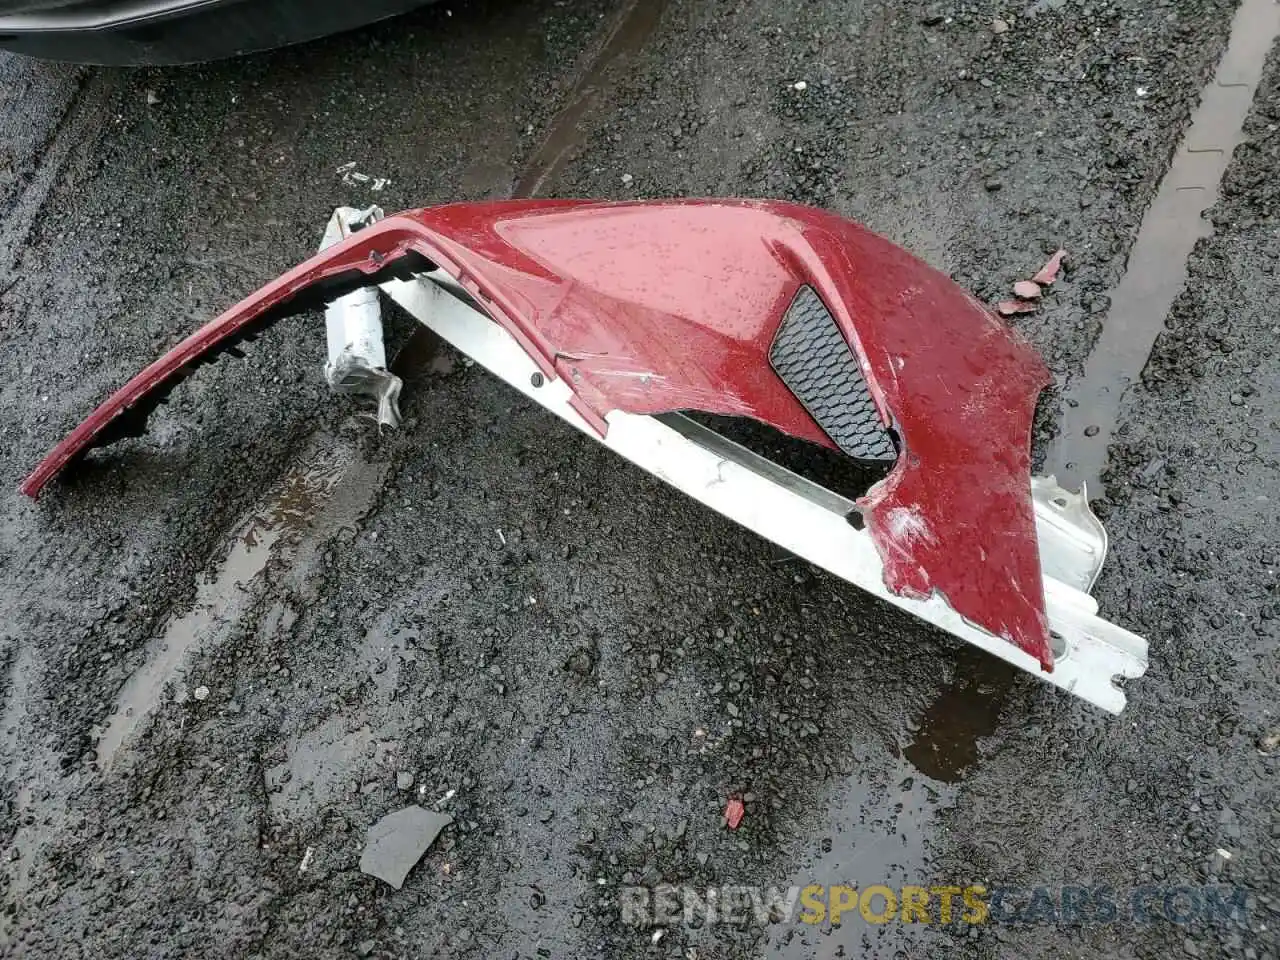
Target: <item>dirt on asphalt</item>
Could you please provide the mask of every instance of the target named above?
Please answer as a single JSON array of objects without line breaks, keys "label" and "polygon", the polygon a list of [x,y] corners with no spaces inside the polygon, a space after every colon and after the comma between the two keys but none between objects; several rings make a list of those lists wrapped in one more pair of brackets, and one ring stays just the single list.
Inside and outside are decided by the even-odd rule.
[{"label": "dirt on asphalt", "polygon": [[[1113,550],[1097,591],[1104,614],[1151,640],[1151,666],[1115,719],[982,655],[781,552],[628,467],[446,349],[405,353],[404,427],[380,436],[358,403],[327,394],[318,317],[278,324],[238,360],[208,366],[178,389],[144,438],[107,449],[32,505],[15,492],[27,469],[99,400],[190,329],[313,251],[334,205],[377,202],[387,209],[529,192],[542,196],[775,196],[833,208],[904,244],[991,302],[1065,246],[1069,266],[1037,314],[1017,318],[1057,376],[1037,422],[1037,454],[1054,438],[1060,390],[1084,368],[1143,216],[1229,34],[1229,0],[1042,0],[1018,5],[716,0],[490,0],[444,4],[356,33],[236,62],[162,70],[78,69],[0,58],[0,390],[7,415],[0,427],[0,948],[9,956],[655,957],[827,956],[1280,957],[1277,840],[1280,423],[1276,313],[1280,69],[1274,51],[1182,294],[1123,413],[1102,502]],[[1028,897],[1050,887],[1059,907],[983,924],[707,923],[644,929],[622,923],[619,891],[637,885],[970,884]],[[1208,885],[1246,892],[1243,921],[1064,917],[1062,887],[1111,888],[1116,902]],[[358,871],[366,828],[415,799],[455,818],[399,892]],[[731,794],[746,802],[742,828],[726,832],[721,815]],[[409,340],[411,323],[394,317],[391,350]]]}]

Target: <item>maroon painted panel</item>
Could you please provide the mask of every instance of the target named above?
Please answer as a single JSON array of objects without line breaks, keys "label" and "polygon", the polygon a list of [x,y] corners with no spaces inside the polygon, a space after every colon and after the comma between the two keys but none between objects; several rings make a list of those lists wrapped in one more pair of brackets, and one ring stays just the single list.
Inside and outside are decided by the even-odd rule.
[{"label": "maroon painted panel", "polygon": [[32,496],[71,459],[120,429],[114,422],[178,380],[205,353],[268,318],[319,283],[362,273],[378,274],[414,250],[460,280],[548,372],[563,376],[575,391],[577,408],[602,431],[610,410],[647,414],[683,409],[753,417],[798,437],[833,446],[769,366],[768,350],[786,307],[803,283],[815,287],[854,346],[882,415],[902,437],[904,450],[890,476],[870,490],[862,505],[892,591],[918,597],[939,591],[958,612],[1052,666],[1029,481],[1029,436],[1036,397],[1050,377],[1035,352],[965,291],[897,246],[825,211],[766,201],[693,201],[613,204],[580,201],[512,201],[428,208],[391,217],[308,260],[207,325],[131,381],[58,445],[22,486]]}]

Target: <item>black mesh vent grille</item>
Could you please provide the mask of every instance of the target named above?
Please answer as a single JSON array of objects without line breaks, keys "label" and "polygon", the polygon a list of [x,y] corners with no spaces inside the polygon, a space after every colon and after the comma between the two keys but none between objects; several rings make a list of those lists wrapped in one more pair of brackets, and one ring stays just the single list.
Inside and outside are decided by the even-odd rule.
[{"label": "black mesh vent grille", "polygon": [[896,453],[891,437],[882,424],[857,361],[835,321],[814,290],[807,286],[801,288],[783,319],[770,351],[770,365],[836,445],[849,456],[867,461],[894,461]]}]

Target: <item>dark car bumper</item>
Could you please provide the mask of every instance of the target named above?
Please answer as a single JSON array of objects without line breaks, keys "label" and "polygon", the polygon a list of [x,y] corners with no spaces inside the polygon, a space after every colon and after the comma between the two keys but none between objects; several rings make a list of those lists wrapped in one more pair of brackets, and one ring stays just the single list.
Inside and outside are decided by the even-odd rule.
[{"label": "dark car bumper", "polygon": [[0,1],[0,49],[46,59],[115,65],[187,63],[234,56],[291,44],[346,30],[419,7],[430,0],[366,0],[357,4],[347,0],[91,0],[71,3],[33,0]]}]

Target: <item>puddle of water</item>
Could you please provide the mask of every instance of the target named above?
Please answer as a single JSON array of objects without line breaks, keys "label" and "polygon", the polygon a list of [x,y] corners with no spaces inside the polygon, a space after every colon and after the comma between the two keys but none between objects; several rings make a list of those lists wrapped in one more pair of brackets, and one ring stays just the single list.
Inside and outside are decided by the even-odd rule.
[{"label": "puddle of water", "polygon": [[[801,868],[786,885],[803,888],[814,883],[828,888],[841,885],[861,890],[880,883],[898,891],[905,885],[931,885],[926,844],[927,827],[940,804],[951,802],[949,797],[901,770],[895,784],[880,788],[855,775],[847,780],[840,796],[827,810],[827,824],[817,833],[819,839]],[[766,956],[784,958],[825,958],[885,955],[876,949],[885,937],[895,938],[894,948],[930,940],[930,931],[917,929],[921,924],[879,926],[864,920],[855,907],[834,927],[828,915],[820,925],[797,922],[768,927]]]},{"label": "puddle of water", "polygon": [[[995,732],[1007,695],[1017,674],[1013,668],[977,650],[962,647],[956,653],[955,680],[927,707],[913,741],[904,750],[892,783],[884,787],[857,772],[846,780],[836,801],[828,807],[825,824],[796,874],[785,886],[846,886],[861,890],[879,884],[898,892],[905,884],[926,887],[954,883],[953,879],[933,876],[927,843],[937,812],[954,804],[963,772],[979,760],[979,740]],[[937,929],[941,906],[931,899],[929,909],[933,925],[914,923],[872,924],[855,908],[833,927],[829,916],[820,924],[790,923],[768,928],[766,954],[774,958],[934,955],[953,944]]]},{"label": "puddle of water", "polygon": [[967,648],[957,652],[956,673],[954,680],[925,710],[913,740],[903,751],[904,758],[920,773],[939,783],[955,784],[979,758],[979,741],[995,733],[1009,692],[1016,676],[1015,668],[978,650]]},{"label": "puddle of water", "polygon": [[1067,486],[1076,488],[1084,481],[1095,494],[1101,492],[1100,478],[1118,422],[1122,399],[1129,386],[1140,376],[1167,315],[1186,281],[1188,258],[1197,240],[1212,232],[1202,213],[1217,201],[1219,184],[1242,134],[1243,123],[1254,99],[1266,56],[1280,30],[1280,6],[1273,0],[1243,0],[1235,17],[1227,49],[1210,83],[1205,87],[1190,126],[1142,222],[1123,277],[1114,291],[1101,334],[1086,363],[1084,373],[1066,392],[1062,429],[1046,465]]},{"label": "puddle of water", "polygon": [[395,694],[403,668],[418,659],[416,644],[421,637],[416,630],[395,625],[403,615],[402,611],[387,612],[366,634],[362,643],[348,654],[352,676],[369,675],[373,688],[362,700],[357,716],[335,715],[293,735],[287,742],[286,759],[265,772],[272,814],[300,822],[309,819],[354,785],[393,778],[402,738],[410,722],[405,710],[394,708]]},{"label": "puddle of water", "polygon": [[161,637],[151,645],[147,663],[129,677],[119,694],[117,710],[102,730],[96,746],[99,768],[107,769],[123,744],[139,727],[148,713],[159,704],[165,685],[174,679],[186,657],[238,621],[255,595],[248,587],[258,579],[272,557],[292,555],[302,535],[333,497],[337,487],[353,466],[354,454],[343,446],[331,445],[301,458],[274,488],[264,507],[250,515],[237,527],[229,551],[210,576],[198,584],[191,611],[170,621]]},{"label": "puddle of water", "polygon": [[[957,649],[954,681],[926,708],[913,741],[902,751],[900,765],[889,786],[879,786],[863,775],[849,776],[837,801],[828,808],[825,829],[790,883],[801,888],[810,884],[847,886],[863,890],[872,885],[884,885],[897,892],[905,885],[930,886],[955,882],[932,875],[927,842],[936,814],[955,802],[962,773],[979,760],[979,741],[995,732],[1007,697],[1017,675],[1014,668],[973,648]],[[937,928],[940,906],[931,899],[929,909],[934,926],[916,923],[871,924],[855,908],[834,928],[829,917],[821,925],[794,923],[769,928],[767,956],[789,958],[932,955],[953,944]]]},{"label": "puddle of water", "polygon": [[658,26],[668,0],[633,0],[619,17],[609,37],[571,91],[567,102],[552,123],[546,137],[527,163],[512,190],[512,198],[527,198],[539,195],[544,186],[558,175],[585,138],[583,123],[608,87],[608,75],[610,68],[642,48]]},{"label": "puddle of water", "polygon": [[362,779],[361,772],[372,765],[378,742],[367,723],[353,730],[346,730],[346,719],[335,715],[289,743],[287,760],[265,771],[270,808],[275,816],[288,815],[299,821],[340,798],[343,792]]}]

